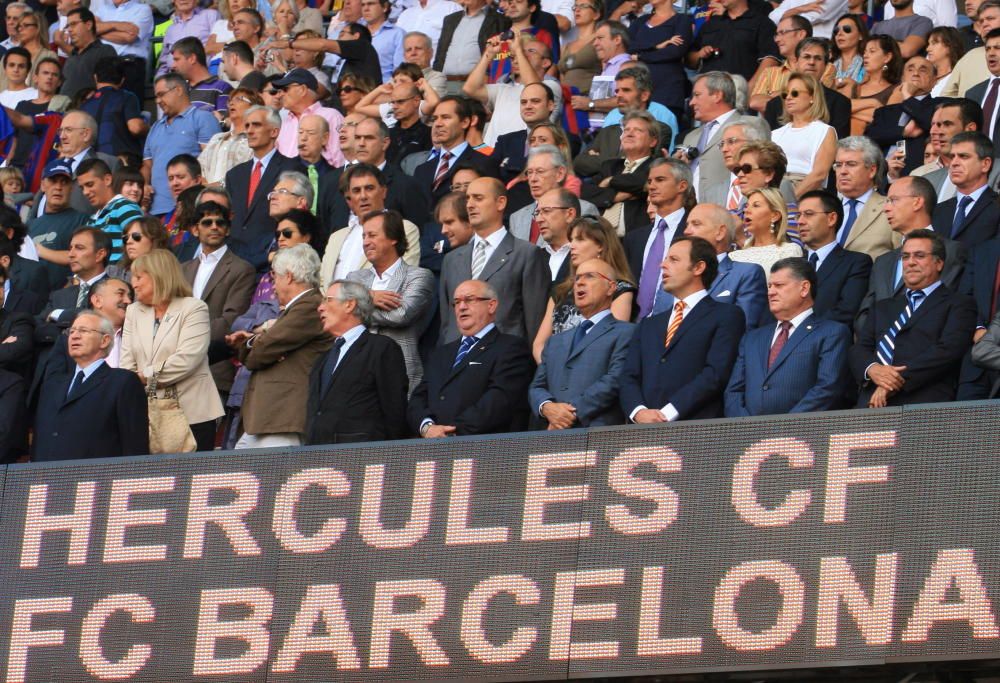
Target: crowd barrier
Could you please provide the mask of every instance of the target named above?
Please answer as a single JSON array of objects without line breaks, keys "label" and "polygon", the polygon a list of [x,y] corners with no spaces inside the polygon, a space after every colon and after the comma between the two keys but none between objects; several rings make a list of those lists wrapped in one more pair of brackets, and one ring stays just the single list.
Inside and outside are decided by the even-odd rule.
[{"label": "crowd barrier", "polygon": [[1000,403],[976,403],[865,411],[367,445],[20,465],[3,468],[0,516],[0,641],[4,681],[189,681],[532,680],[1000,658],[1000,627],[994,605],[1000,594]]}]

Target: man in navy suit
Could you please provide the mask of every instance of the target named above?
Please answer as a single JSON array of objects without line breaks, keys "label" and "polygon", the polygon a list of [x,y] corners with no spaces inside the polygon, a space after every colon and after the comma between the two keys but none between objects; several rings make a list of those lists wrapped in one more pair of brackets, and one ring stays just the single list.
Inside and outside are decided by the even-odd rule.
[{"label": "man in navy suit", "polygon": [[949,178],[956,188],[956,196],[937,205],[933,215],[933,227],[941,236],[959,241],[970,249],[996,236],[1000,222],[1000,206],[997,193],[989,187],[988,180],[993,163],[994,147],[989,138],[977,131],[966,131],[953,136],[950,149],[951,159],[948,169]]},{"label": "man in navy suit", "polygon": [[536,82],[525,86],[521,92],[519,101],[521,118],[525,125],[524,129],[500,135],[493,146],[493,151],[490,156],[499,168],[501,180],[506,184],[515,178],[525,169],[527,157],[527,144],[528,130],[536,124],[548,120],[555,108],[555,99],[551,90],[543,84]]},{"label": "man in navy suit", "polygon": [[672,245],[663,263],[663,287],[674,296],[675,303],[671,312],[654,315],[641,321],[633,336],[621,382],[621,404],[625,415],[636,424],[720,417],[723,412],[723,395],[738,353],[739,343],[745,329],[744,313],[737,306],[717,302],[708,295],[707,287],[714,281],[718,266],[715,250],[705,239],[684,236]]},{"label": "man in navy suit", "polygon": [[734,243],[737,224],[732,214],[717,204],[699,204],[690,211],[684,232],[688,236],[700,237],[713,245],[718,259],[718,273],[708,290],[709,296],[721,303],[733,303],[742,309],[749,329],[756,328],[767,313],[767,288],[764,270],[759,265],[734,261],[728,257],[730,246]]},{"label": "man in navy suit", "polygon": [[816,271],[818,287],[811,292],[813,310],[818,317],[836,321],[848,326],[852,325],[867,291],[872,267],[872,258],[864,253],[845,250],[836,241],[837,232],[843,220],[843,205],[836,196],[825,190],[816,190],[803,194],[799,201],[799,235],[805,247],[806,258]]},{"label": "man in navy suit", "polygon": [[610,310],[616,287],[616,275],[609,263],[599,259],[592,259],[580,264],[576,271],[574,286],[574,301],[584,319],[579,326],[550,337],[542,353],[542,358],[529,391],[529,400],[533,411],[547,422],[549,429],[565,429],[575,426],[590,427],[625,423],[618,399],[619,377],[624,366],[634,326],[615,319]]},{"label": "man in navy suit", "polygon": [[879,407],[954,400],[961,361],[971,346],[976,322],[976,307],[971,297],[952,291],[940,281],[946,254],[944,245],[935,231],[917,230],[908,234],[902,249],[904,291],[892,298],[876,302],[849,354],[851,370],[861,389],[857,407]]},{"label": "man in navy suit", "polygon": [[776,321],[776,325],[765,325],[747,333],[740,344],[739,355],[725,394],[725,413],[726,417],[825,411],[840,407],[851,383],[847,367],[847,352],[853,338],[847,325],[816,315],[814,294],[817,290],[817,273],[809,262],[801,258],[786,258],[778,261],[771,267],[771,277],[768,287],[769,309]]},{"label": "man in navy suit", "polygon": [[411,429],[427,439],[459,435],[500,433],[525,429],[528,415],[527,392],[535,368],[528,343],[523,338],[499,332],[495,324],[498,306],[497,293],[488,282],[467,279],[456,288],[453,297],[453,309],[461,339],[436,348],[425,365],[423,378],[410,398],[407,415]]},{"label": "man in navy suit", "polygon": [[74,363],[69,372],[48,375],[42,385],[37,403],[32,460],[37,461],[140,455],[149,453],[147,402],[144,389],[136,374],[129,371],[110,367],[104,360],[112,348],[114,331],[111,322],[99,314],[87,311],[77,315],[69,331],[68,352]]}]

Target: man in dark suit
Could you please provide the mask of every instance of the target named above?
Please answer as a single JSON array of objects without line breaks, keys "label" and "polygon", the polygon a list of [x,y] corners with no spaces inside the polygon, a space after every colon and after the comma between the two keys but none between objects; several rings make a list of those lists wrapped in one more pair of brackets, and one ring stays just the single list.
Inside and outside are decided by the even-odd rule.
[{"label": "man in dark suit", "polygon": [[555,106],[555,99],[550,89],[539,82],[524,86],[520,96],[520,116],[526,127],[522,130],[502,134],[497,138],[490,156],[500,169],[500,179],[507,184],[524,170],[527,159],[527,140],[528,130],[536,124],[549,120]]},{"label": "man in dark suit", "polygon": [[336,279],[330,286],[319,311],[325,332],[335,337],[333,347],[317,360],[310,375],[307,401],[305,443],[313,445],[400,439],[405,433],[408,380],[403,354],[397,343],[389,337],[368,332],[366,327],[371,318],[374,304],[368,289],[359,283]]},{"label": "man in dark suit", "polygon": [[[960,291],[973,297],[976,304],[977,313],[976,328],[973,338],[974,343],[978,344],[987,333],[988,329],[997,322],[997,311],[1000,311],[1000,238],[995,238],[977,246],[974,254],[969,260],[962,278]],[[972,357],[968,357],[963,361],[957,400],[974,400],[992,398],[997,385],[998,373],[990,364],[974,363]]]},{"label": "man in dark suit", "polygon": [[[181,265],[185,278],[192,287],[194,297],[202,299],[209,306],[211,347],[218,354],[236,318],[244,314],[248,308],[256,285],[256,271],[249,263],[237,256],[224,244],[230,233],[228,209],[214,202],[204,202],[196,207],[195,223],[191,229],[192,236],[200,242],[195,258]],[[231,388],[235,374],[235,366],[227,357],[212,363],[211,370],[217,388],[225,397]]]},{"label": "man in dark suit", "polygon": [[670,246],[685,233],[687,215],[685,201],[693,184],[693,177],[688,165],[676,159],[655,159],[648,167],[647,189],[649,204],[655,208],[656,214],[651,225],[628,232],[623,239],[623,245],[633,278],[637,279],[639,288],[637,300],[639,319],[668,310],[673,306],[673,297],[662,289],[661,265]]},{"label": "man in dark suit", "polygon": [[740,344],[739,355],[725,394],[726,417],[825,411],[841,407],[850,383],[847,367],[847,354],[852,338],[849,328],[841,323],[815,314],[813,293],[817,285],[817,274],[809,262],[801,258],[785,258],[772,265],[768,289],[770,313],[778,323],[760,327],[747,333]]},{"label": "man in dark suit", "polygon": [[477,34],[479,55],[484,52],[488,38],[504,32],[510,25],[511,21],[502,14],[487,0],[462,0],[463,11],[455,12],[444,17],[440,36],[434,56],[433,69],[444,74],[452,82],[458,85],[453,92],[459,92],[462,83],[475,64],[475,58],[468,60],[469,55],[460,54],[459,46],[453,49],[452,44],[455,33],[461,23],[474,23],[481,12],[485,12]]},{"label": "man in dark suit", "polygon": [[804,194],[799,201],[799,234],[806,251],[805,257],[816,271],[818,287],[810,291],[811,305],[818,318],[836,321],[848,326],[852,326],[868,287],[868,283],[873,261],[867,254],[845,250],[837,243],[836,236],[843,219],[843,205],[836,196],[825,190],[815,190]]},{"label": "man in dark suit", "polygon": [[22,377],[26,377],[31,365],[33,354],[33,321],[30,313],[19,312],[8,310],[5,305],[5,291],[7,279],[6,270],[0,265],[0,370],[12,371]]},{"label": "man in dark suit", "polygon": [[4,259],[11,285],[16,291],[30,293],[43,302],[49,293],[48,275],[42,263],[21,256],[20,251],[29,232],[17,212],[5,205],[0,205],[0,235],[10,242],[9,247],[4,248],[4,253],[0,255]]},{"label": "man in dark suit", "polygon": [[865,130],[865,134],[879,145],[885,154],[894,154],[893,146],[900,140],[906,140],[906,146],[901,175],[907,174],[912,170],[924,164],[923,156],[937,100],[929,94],[935,82],[935,68],[927,58],[920,54],[908,59],[904,67],[902,87],[905,99],[900,103],[878,107],[874,110],[873,119]]},{"label": "man in dark suit", "polygon": [[658,314],[641,321],[631,341],[625,369],[621,378],[621,404],[624,414],[634,423],[651,423],[720,417],[723,412],[723,394],[738,354],[739,343],[745,329],[744,313],[736,306],[717,302],[709,296],[707,289],[714,280],[718,267],[717,255],[711,244],[701,238],[684,236],[671,246],[663,264],[663,287],[676,298],[672,312]]},{"label": "man in dark suit", "polygon": [[[828,41],[819,38],[809,37],[799,42],[795,49],[796,69],[804,73],[808,73],[821,80],[829,63],[829,52]],[[823,91],[829,114],[829,123],[836,130],[839,140],[850,136],[851,103],[849,98],[834,90],[823,85]],[[775,96],[768,101],[763,115],[773,131],[780,126],[779,118],[783,111],[783,97]]]},{"label": "man in dark suit", "polygon": [[[904,238],[912,232],[923,229],[931,229],[931,214],[938,201],[933,186],[925,177],[908,176],[895,181],[889,188],[884,209],[885,216],[893,231]],[[860,307],[854,327],[856,332],[860,332],[869,314],[876,302],[892,298],[900,294],[904,288],[903,277],[903,265],[900,257],[901,249],[897,248],[880,256],[875,260],[869,280],[868,289]],[[940,239],[944,243],[946,256],[941,278],[944,285],[953,290],[958,289],[966,263],[968,250],[961,243],[945,238]]]},{"label": "man in dark suit", "polygon": [[467,193],[467,206],[469,221],[476,234],[472,241],[446,254],[442,264],[440,290],[441,340],[451,342],[460,337],[454,318],[449,309],[457,286],[469,279],[488,281],[499,298],[495,324],[501,332],[532,341],[544,316],[551,279],[546,256],[541,249],[511,235],[503,225],[503,212],[506,205],[506,192],[501,182],[493,178],[479,178],[470,184]]},{"label": "man in dark suit", "polygon": [[597,258],[580,264],[576,271],[574,287],[574,301],[584,319],[578,327],[549,337],[542,354],[542,359],[529,390],[529,400],[532,411],[547,423],[549,429],[564,429],[576,426],[590,427],[625,423],[619,404],[619,378],[624,366],[634,328],[632,324],[614,319],[610,309],[617,286],[615,270],[606,262]]},{"label": "man in dark suit", "polygon": [[276,141],[281,125],[281,120],[277,113],[267,107],[251,107],[245,115],[247,138],[253,154],[252,159],[231,169],[226,175],[225,185],[233,199],[233,219],[229,245],[236,255],[251,263],[259,273],[267,268],[267,252],[277,223],[269,214],[268,195],[272,190],[280,174],[285,171],[304,171],[298,161],[281,155],[276,149]]},{"label": "man in dark suit", "polygon": [[497,176],[498,172],[495,165],[490,158],[475,151],[465,140],[472,121],[472,110],[466,98],[449,96],[441,99],[435,107],[432,117],[431,137],[437,153],[414,170],[413,177],[419,187],[424,193],[430,206],[435,206],[440,199],[449,192],[456,165],[462,163],[469,163],[481,170],[481,175]]},{"label": "man in dark suit", "polygon": [[767,313],[767,289],[765,273],[758,264],[736,262],[729,258],[728,252],[735,239],[737,224],[735,217],[717,204],[698,204],[689,213],[684,234],[688,236],[699,237],[713,245],[718,259],[718,272],[708,291],[710,297],[721,303],[733,303],[743,310],[748,330],[758,326]]},{"label": "man in dark suit", "polygon": [[[21,312],[36,315],[41,309],[44,304],[44,300],[40,298],[38,294],[30,289],[21,289],[9,274],[19,266],[27,263],[37,267],[37,263],[19,256],[18,251],[11,240],[0,230],[0,265],[8,275],[9,281],[8,291],[3,304],[5,310],[13,312]],[[38,267],[37,272],[44,274],[44,270]],[[25,273],[24,269],[20,269],[21,275]]]},{"label": "man in dark suit", "polygon": [[969,297],[951,290],[940,281],[945,259],[944,244],[933,230],[917,230],[908,235],[902,249],[904,292],[894,298],[876,302],[849,355],[851,370],[861,389],[858,407],[879,407],[954,400],[959,370],[963,357],[971,346],[976,320],[975,302]]},{"label": "man in dark suit", "polygon": [[68,342],[69,354],[75,364],[69,374],[58,373],[48,376],[42,384],[35,414],[35,432],[32,460],[39,461],[141,455],[149,452],[147,403],[143,386],[135,373],[110,367],[104,360],[112,346],[113,329],[110,321],[95,313],[83,312],[74,319]]},{"label": "man in dark suit", "polygon": [[[984,113],[984,119],[982,130],[992,142],[995,149],[1000,149],[1000,126],[996,125],[997,89],[1000,85],[994,81],[1000,76],[1000,62],[986,58],[986,64],[990,77],[983,81],[974,85],[966,91],[964,97],[982,106]],[[985,41],[986,53],[1000,51],[1000,31],[991,37],[988,32]],[[988,97],[991,84],[993,88],[992,110],[987,113]],[[994,43],[991,48],[990,42]]]},{"label": "man in dark suit", "polygon": [[87,308],[89,290],[97,282],[107,276],[107,267],[111,244],[109,236],[102,231],[94,228],[84,227],[76,230],[71,238],[69,253],[69,266],[74,276],[74,284],[51,292],[44,310],[36,317],[35,344],[52,345],[64,329],[68,328],[80,310]]},{"label": "man in dark suit", "polygon": [[26,420],[24,416],[25,410],[25,383],[22,377],[15,373],[0,369],[0,463],[8,463],[13,462],[24,448]]},{"label": "man in dark suit", "polygon": [[463,338],[435,348],[428,360],[423,378],[411,397],[407,413],[411,429],[426,439],[458,435],[500,433],[525,429],[528,415],[527,392],[535,367],[526,339],[499,332],[495,323],[498,307],[497,293],[487,282],[469,279],[455,288],[453,304],[456,327]]},{"label": "man in dark suit", "polygon": [[942,236],[957,240],[970,249],[983,242],[997,236],[1000,223],[1000,206],[997,193],[988,186],[988,180],[993,163],[994,146],[988,137],[976,131],[958,133],[952,138],[949,177],[957,191],[955,197],[939,204],[933,214],[933,229]]},{"label": "man in dark suit", "polygon": [[[385,177],[387,186],[385,208],[398,211],[408,220],[420,227],[430,220],[429,199],[413,178],[405,174],[398,166],[387,161],[386,153],[391,143],[389,130],[380,119],[365,118],[355,126],[355,160],[360,163],[367,163],[380,169]],[[351,211],[340,188],[344,167],[334,169],[320,177],[317,215],[324,230],[318,243],[325,245],[330,234],[348,225]]]}]

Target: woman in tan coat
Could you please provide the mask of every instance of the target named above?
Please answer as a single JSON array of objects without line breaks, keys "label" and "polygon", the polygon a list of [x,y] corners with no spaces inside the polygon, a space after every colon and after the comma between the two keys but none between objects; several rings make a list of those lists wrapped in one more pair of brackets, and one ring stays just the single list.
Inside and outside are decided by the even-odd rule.
[{"label": "woman in tan coat", "polygon": [[120,367],[137,373],[144,385],[155,376],[158,396],[162,396],[166,388],[175,386],[180,405],[191,428],[199,451],[213,450],[217,419],[225,413],[209,368],[207,353],[210,339],[209,311],[205,303],[193,297],[175,256],[168,250],[155,249],[135,259],[131,266],[132,282],[135,292],[135,302],[128,307],[124,323]]}]

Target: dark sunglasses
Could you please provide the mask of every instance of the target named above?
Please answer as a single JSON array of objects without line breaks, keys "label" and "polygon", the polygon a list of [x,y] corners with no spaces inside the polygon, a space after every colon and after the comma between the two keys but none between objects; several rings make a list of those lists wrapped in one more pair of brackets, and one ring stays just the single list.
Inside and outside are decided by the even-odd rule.
[{"label": "dark sunglasses", "polygon": [[135,243],[141,242],[144,236],[141,232],[133,232],[124,236],[124,242],[134,241]]},{"label": "dark sunglasses", "polygon": [[282,93],[283,91],[278,89],[272,88],[265,91],[268,95],[273,96],[275,96]]},{"label": "dark sunglasses", "polygon": [[275,239],[283,237],[286,239],[290,239],[295,235],[295,231],[289,228],[283,228],[275,231]]},{"label": "dark sunglasses", "polygon": [[199,226],[206,228],[210,227],[214,225],[221,227],[229,227],[229,221],[223,218],[204,218],[199,221]]},{"label": "dark sunglasses", "polygon": [[359,91],[361,89],[353,86],[347,85],[345,86],[341,86],[337,88],[337,94],[348,94]]},{"label": "dark sunglasses", "polygon": [[750,164],[743,164],[738,166],[734,168],[734,173],[738,175],[740,174],[747,175],[756,170],[768,170],[761,167],[755,167]]},{"label": "dark sunglasses", "polygon": [[851,34],[854,29],[851,25],[841,25],[843,26],[838,26],[834,28],[833,33],[836,34],[842,32],[845,34]]},{"label": "dark sunglasses", "polygon": [[786,98],[790,97],[797,98],[801,93],[797,90],[793,89],[783,93],[783,97]]}]

